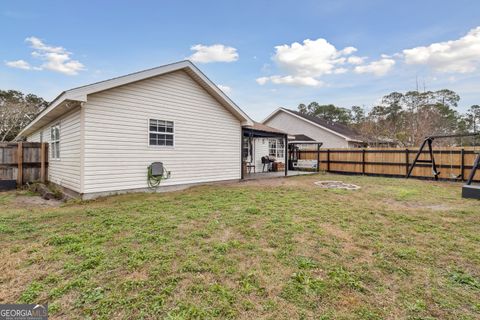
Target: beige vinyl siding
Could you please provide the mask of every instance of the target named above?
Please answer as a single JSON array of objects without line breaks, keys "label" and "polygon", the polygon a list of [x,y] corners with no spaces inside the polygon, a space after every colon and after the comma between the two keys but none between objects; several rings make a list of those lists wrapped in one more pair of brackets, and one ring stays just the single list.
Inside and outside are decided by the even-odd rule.
[{"label": "beige vinyl siding", "polygon": [[27,141],[40,142],[40,132],[43,132],[43,142],[50,143],[51,138],[50,133],[50,127],[56,124],[60,124],[60,159],[51,159],[51,154],[49,154],[48,180],[61,186],[80,193],[80,187],[80,107],[76,109],[47,125],[27,138]]},{"label": "beige vinyl siding", "polygon": [[[155,161],[161,161],[171,173],[171,178],[162,182],[163,186],[236,179],[240,178],[240,158],[241,126],[239,121],[184,71],[170,73],[90,95],[84,109],[84,193],[118,191],[147,187],[147,166]],[[174,122],[174,147],[148,146],[148,122],[149,118]]]},{"label": "beige vinyl siding", "polygon": [[346,148],[349,146],[346,139],[301,119],[282,111],[280,111],[265,123],[265,124],[272,127],[286,132],[291,135],[303,134],[315,140],[323,143],[322,148]]},{"label": "beige vinyl siding", "polygon": [[27,141],[30,142],[40,142],[41,138],[40,140],[41,131],[43,130],[38,130],[40,131],[37,131],[31,135],[32,136],[27,137]]},{"label": "beige vinyl siding", "polygon": [[[253,140],[254,156],[254,163],[256,167],[256,172],[262,172],[263,165],[261,159],[264,156],[268,156],[269,150],[269,141],[268,143],[269,138],[254,138]],[[268,169],[267,167],[264,168]]]},{"label": "beige vinyl siding", "polygon": [[[278,138],[254,138],[253,141],[253,162],[256,167],[255,168],[256,172],[262,172],[263,165],[261,159],[261,158],[265,156],[269,156],[269,140],[272,139],[276,139],[277,141],[281,141],[284,139]],[[276,157],[275,161],[278,162],[284,163],[285,161],[285,156],[283,153],[282,157]],[[268,169],[266,165],[265,167],[266,171]]]}]

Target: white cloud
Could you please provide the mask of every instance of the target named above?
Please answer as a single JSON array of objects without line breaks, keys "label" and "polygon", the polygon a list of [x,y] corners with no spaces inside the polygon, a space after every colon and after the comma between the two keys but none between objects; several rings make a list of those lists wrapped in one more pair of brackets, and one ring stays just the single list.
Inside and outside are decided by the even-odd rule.
[{"label": "white cloud", "polygon": [[357,66],[354,68],[354,72],[361,74],[367,73],[371,73],[377,76],[382,76],[386,74],[395,64],[395,60],[387,58],[382,58],[382,59],[375,61],[365,65]]},{"label": "white cloud", "polygon": [[30,70],[31,68],[30,64],[29,63],[25,61],[20,59],[20,60],[11,61],[7,61],[6,60],[5,65],[9,67],[21,69],[26,70]]},{"label": "white cloud", "polygon": [[428,65],[434,70],[439,72],[462,73],[469,73],[475,71],[480,64],[480,27],[476,27],[468,32],[466,35],[456,40],[434,43],[427,46],[421,46],[403,50],[404,59],[406,64]]},{"label": "white cloud", "polygon": [[224,85],[217,85],[217,87],[225,93],[227,94],[231,92],[231,87]]},{"label": "white cloud", "polygon": [[237,61],[239,57],[238,53],[236,48],[226,46],[222,44],[216,44],[209,46],[198,44],[191,47],[191,50],[197,51],[187,58],[194,62],[202,63],[219,62],[230,62]]},{"label": "white cloud", "polygon": [[36,37],[29,37],[24,40],[29,43],[34,50],[31,54],[33,58],[45,61],[39,66],[32,66],[27,62],[23,60],[19,60],[6,62],[6,65],[10,67],[19,68],[27,70],[49,70],[69,75],[76,75],[80,71],[85,69],[83,64],[76,60],[72,60],[71,57],[72,53],[61,47],[55,47],[47,45],[40,39]]},{"label": "white cloud", "polygon": [[66,50],[62,47],[52,47],[47,45],[43,43],[43,41],[36,37],[32,37],[25,38],[25,41],[30,43],[31,47],[38,50],[47,52],[62,53]]},{"label": "white cloud", "polygon": [[285,84],[297,86],[320,86],[324,83],[312,77],[295,76],[289,75],[285,76],[273,75],[275,76],[257,78],[256,81],[258,84],[263,85],[269,82],[276,84]]},{"label": "white cloud", "polygon": [[275,84],[287,84],[301,86],[323,86],[325,83],[320,79],[326,75],[337,74],[344,74],[350,71],[348,67],[361,65],[366,59],[366,57],[351,55],[357,51],[356,47],[348,46],[342,49],[338,49],[325,39],[321,38],[314,40],[306,39],[301,43],[297,42],[281,45],[275,47],[275,53],[272,59],[284,74],[280,75],[265,76],[256,79],[258,84],[263,85],[269,82]]},{"label": "white cloud", "polygon": [[349,71],[348,70],[347,68],[336,68],[338,69],[334,69],[333,72],[335,74],[343,74]]},{"label": "white cloud", "polygon": [[337,65],[344,65],[347,61],[346,56],[351,54],[357,50],[355,47],[347,47],[339,51],[325,39],[320,38],[316,40],[305,39],[302,44],[295,42],[290,45],[281,45],[275,47],[276,52],[273,59],[279,66],[295,76],[312,77],[318,77],[327,74],[331,74]]},{"label": "white cloud", "polygon": [[265,85],[270,79],[270,77],[260,77],[256,79],[256,82],[260,85]]},{"label": "white cloud", "polygon": [[354,65],[359,65],[363,63],[366,59],[366,57],[353,56],[349,56],[351,57],[348,57],[347,62]]},{"label": "white cloud", "polygon": [[79,71],[84,70],[84,65],[78,61],[71,59],[71,52],[68,52],[65,48],[61,47],[54,47],[47,45],[41,40],[35,37],[30,37],[25,40],[30,43],[31,47],[37,51],[32,51],[32,56],[45,61],[40,67],[41,69],[45,69],[61,73],[68,75],[76,75]]}]

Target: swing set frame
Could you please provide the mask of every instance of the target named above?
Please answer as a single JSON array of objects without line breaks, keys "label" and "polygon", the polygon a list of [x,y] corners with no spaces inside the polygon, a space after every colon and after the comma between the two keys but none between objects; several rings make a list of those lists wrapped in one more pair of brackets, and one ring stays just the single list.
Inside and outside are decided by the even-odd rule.
[{"label": "swing set frame", "polygon": [[[437,167],[432,146],[434,140],[437,139],[448,138],[475,137],[479,137],[480,133],[469,133],[465,134],[437,135],[429,136],[425,138],[418,151],[413,162],[410,167],[407,174],[406,178],[408,179],[412,174],[413,170],[417,163],[431,163],[433,175],[436,182],[439,178],[440,173],[437,169]],[[476,157],[473,164],[469,177],[466,183],[462,189],[462,198],[469,198],[480,199],[480,186],[472,185],[473,180],[476,172],[480,165],[480,151]],[[424,152],[424,147],[428,147],[428,153],[431,159],[419,160],[420,155]]]}]

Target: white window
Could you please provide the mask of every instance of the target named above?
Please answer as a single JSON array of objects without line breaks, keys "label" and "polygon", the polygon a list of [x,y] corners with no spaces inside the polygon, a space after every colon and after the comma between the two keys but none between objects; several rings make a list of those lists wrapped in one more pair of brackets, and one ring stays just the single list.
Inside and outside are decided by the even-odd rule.
[{"label": "white window", "polygon": [[269,156],[282,159],[284,156],[284,144],[283,139],[269,139]]},{"label": "white window", "polygon": [[60,125],[58,124],[51,127],[51,142],[50,140],[51,157],[53,159],[60,159]]},{"label": "white window", "polygon": [[169,121],[153,119],[149,119],[149,146],[174,146],[174,121]]}]

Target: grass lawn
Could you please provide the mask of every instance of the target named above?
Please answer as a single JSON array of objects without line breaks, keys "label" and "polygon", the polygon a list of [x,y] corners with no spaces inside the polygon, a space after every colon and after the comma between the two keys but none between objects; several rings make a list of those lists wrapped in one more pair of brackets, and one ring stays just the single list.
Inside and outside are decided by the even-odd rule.
[{"label": "grass lawn", "polygon": [[[206,319],[210,318],[275,319],[480,319],[480,201],[460,199],[460,184],[371,177],[320,175],[197,187],[184,191],[160,194],[131,194],[84,202],[72,202],[56,207],[35,205],[23,200],[32,196],[15,193],[0,193],[0,303],[49,303],[51,318]],[[312,184],[318,180],[340,180],[360,185],[362,189],[355,191],[324,190]]]}]

